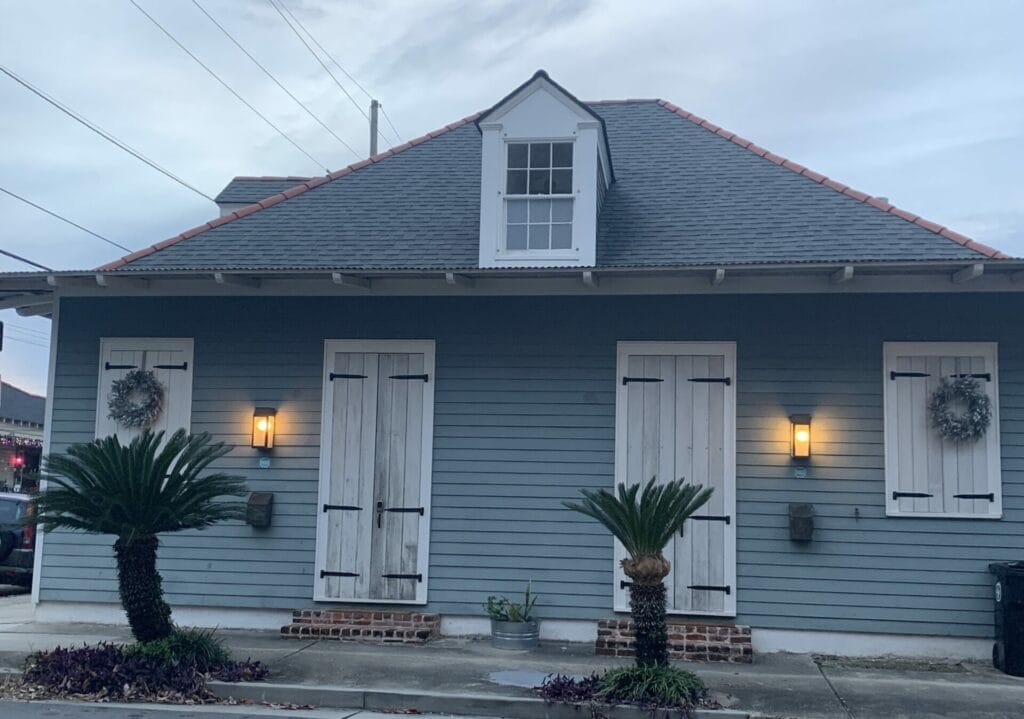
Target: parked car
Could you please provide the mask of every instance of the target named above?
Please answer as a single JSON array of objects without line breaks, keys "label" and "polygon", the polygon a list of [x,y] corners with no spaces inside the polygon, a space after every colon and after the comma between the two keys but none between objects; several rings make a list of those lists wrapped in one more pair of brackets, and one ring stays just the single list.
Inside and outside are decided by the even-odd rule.
[{"label": "parked car", "polygon": [[32,581],[36,531],[34,526],[24,524],[23,519],[34,514],[34,506],[29,495],[12,493],[0,493],[0,583],[15,584],[30,586]]}]

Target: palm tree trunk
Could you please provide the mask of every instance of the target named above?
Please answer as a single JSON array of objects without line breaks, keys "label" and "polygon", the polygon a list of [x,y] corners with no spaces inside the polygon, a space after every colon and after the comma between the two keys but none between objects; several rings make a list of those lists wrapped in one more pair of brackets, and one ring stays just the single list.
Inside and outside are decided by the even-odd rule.
[{"label": "palm tree trunk", "polygon": [[119,537],[114,545],[117,561],[120,599],[136,641],[149,641],[166,637],[172,633],[171,610],[163,599],[161,579],[156,566],[158,540],[155,535],[144,535],[131,538]]},{"label": "palm tree trunk", "polygon": [[635,582],[630,585],[630,607],[632,615],[635,643],[635,661],[638,666],[668,666],[666,615],[666,589],[664,583],[660,581],[656,584],[639,584]]}]

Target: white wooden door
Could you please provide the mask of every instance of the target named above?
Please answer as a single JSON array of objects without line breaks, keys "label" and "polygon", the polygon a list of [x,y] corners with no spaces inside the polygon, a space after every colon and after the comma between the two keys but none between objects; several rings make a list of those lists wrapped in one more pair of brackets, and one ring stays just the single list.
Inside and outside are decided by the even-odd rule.
[{"label": "white wooden door", "polygon": [[[666,580],[668,612],[680,614],[734,616],[736,612],[735,511],[735,343],[675,342],[620,342],[618,348],[618,382],[616,412],[616,483],[641,484],[656,476],[658,483],[683,478],[689,483],[715,488],[710,500],[685,525],[664,551],[673,568]],[[615,543],[614,603],[616,611],[628,611],[628,581],[618,563],[625,555],[620,543]]]},{"label": "white wooden door", "polygon": [[164,390],[162,411],[150,428],[156,431],[165,431],[168,435],[180,428],[190,429],[193,368],[193,340],[189,338],[101,338],[100,349],[96,420],[96,437],[100,438],[116,434],[124,444],[142,432],[141,429],[124,427],[109,417],[109,397],[113,382],[124,377],[131,370],[140,368],[153,371]]},{"label": "white wooden door", "polygon": [[431,460],[432,456],[434,347],[432,341],[328,341],[326,347],[315,599],[319,601],[343,600],[396,603],[426,603]]}]

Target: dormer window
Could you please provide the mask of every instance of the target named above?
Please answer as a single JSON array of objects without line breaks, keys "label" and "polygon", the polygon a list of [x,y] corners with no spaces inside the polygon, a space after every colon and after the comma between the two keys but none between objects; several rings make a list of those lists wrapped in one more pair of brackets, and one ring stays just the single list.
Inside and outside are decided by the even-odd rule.
[{"label": "dormer window", "polygon": [[573,142],[512,142],[507,144],[507,160],[505,201],[506,219],[506,249],[510,251],[539,250],[568,250],[572,248],[573,204]]},{"label": "dormer window", "polygon": [[603,120],[590,106],[582,104],[541,71],[476,120],[481,136],[479,267],[499,268],[554,267],[594,267],[597,259],[597,224],[603,198],[614,179]]}]

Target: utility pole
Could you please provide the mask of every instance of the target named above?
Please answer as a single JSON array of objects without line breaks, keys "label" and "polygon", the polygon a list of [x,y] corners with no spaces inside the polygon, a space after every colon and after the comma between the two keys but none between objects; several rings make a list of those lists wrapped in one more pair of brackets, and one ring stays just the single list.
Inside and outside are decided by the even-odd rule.
[{"label": "utility pole", "polygon": [[378,150],[378,116],[379,104],[377,100],[371,98],[370,109],[370,157],[376,155]]}]

